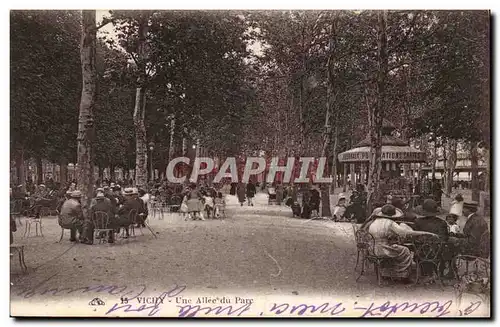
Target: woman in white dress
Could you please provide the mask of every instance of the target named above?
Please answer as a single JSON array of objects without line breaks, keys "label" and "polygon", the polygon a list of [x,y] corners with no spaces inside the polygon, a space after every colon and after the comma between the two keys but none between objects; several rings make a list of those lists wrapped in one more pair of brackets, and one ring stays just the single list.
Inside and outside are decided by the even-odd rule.
[{"label": "woman in white dress", "polygon": [[400,225],[393,220],[403,216],[403,212],[389,203],[380,208],[375,209],[373,213],[363,224],[360,228],[369,232],[373,237],[375,241],[375,246],[374,251],[376,256],[390,259],[380,270],[381,276],[386,277],[392,277],[407,278],[409,277],[411,265],[413,261],[413,254],[408,247],[398,244],[391,244],[390,239],[396,237],[405,238],[409,236],[426,235],[433,235],[437,238],[438,236],[432,233],[412,230],[408,225],[401,223]]}]

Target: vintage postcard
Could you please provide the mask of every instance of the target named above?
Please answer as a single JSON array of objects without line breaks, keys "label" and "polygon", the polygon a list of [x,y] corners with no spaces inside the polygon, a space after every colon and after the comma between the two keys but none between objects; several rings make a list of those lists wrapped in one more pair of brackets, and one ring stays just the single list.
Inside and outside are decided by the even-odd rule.
[{"label": "vintage postcard", "polygon": [[10,313],[14,317],[191,317],[248,318],[252,317],[341,318],[429,317],[487,318],[491,316],[490,209],[490,11],[482,10],[14,10],[10,11]]}]

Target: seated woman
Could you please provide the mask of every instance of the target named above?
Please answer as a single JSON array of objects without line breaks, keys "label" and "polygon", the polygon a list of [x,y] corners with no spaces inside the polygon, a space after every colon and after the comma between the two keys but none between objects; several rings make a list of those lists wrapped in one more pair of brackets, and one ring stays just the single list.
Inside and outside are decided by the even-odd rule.
[{"label": "seated woman", "polygon": [[369,232],[374,237],[375,243],[375,255],[389,259],[381,269],[381,277],[390,277],[409,278],[410,270],[413,260],[413,253],[405,246],[397,244],[391,244],[390,239],[396,237],[405,238],[409,236],[428,235],[438,236],[428,232],[418,231],[414,231],[405,224],[399,225],[393,220],[403,216],[402,211],[389,204],[387,204],[380,208],[375,209],[373,214],[364,222],[361,228]]}]

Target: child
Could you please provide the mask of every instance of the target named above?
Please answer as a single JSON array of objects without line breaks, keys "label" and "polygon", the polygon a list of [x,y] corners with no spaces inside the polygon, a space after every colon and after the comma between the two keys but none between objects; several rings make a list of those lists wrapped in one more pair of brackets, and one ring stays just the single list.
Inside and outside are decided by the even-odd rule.
[{"label": "child", "polygon": [[180,212],[181,212],[184,219],[186,222],[190,217],[190,213],[189,215],[188,210],[187,202],[188,198],[187,195],[184,195],[183,200],[180,207]]},{"label": "child", "polygon": [[[292,201],[293,202],[291,206],[292,211],[293,215],[293,217],[300,217],[301,215],[302,209],[298,201],[294,202]],[[291,198],[289,199],[291,200]]]},{"label": "child", "polygon": [[204,208],[207,214],[207,218],[210,218],[210,215],[214,208],[214,200],[209,193],[208,195],[206,191],[203,196],[204,202]]},{"label": "child", "polygon": [[215,218],[219,218],[223,216],[225,213],[225,202],[223,196],[221,192],[219,192],[218,191],[217,196],[214,200],[214,214]]},{"label": "child", "polygon": [[448,214],[446,217],[446,221],[448,225],[449,229],[449,233],[455,234],[459,234],[460,233],[460,229],[457,223],[458,217],[457,215],[453,214]]},{"label": "child", "polygon": [[457,194],[454,200],[455,201],[452,201],[449,213],[452,214],[453,214],[459,217],[463,215],[462,213],[463,209],[464,200],[461,194]]},{"label": "child", "polygon": [[333,216],[333,220],[335,221],[339,221],[344,219],[344,215],[346,210],[346,198],[344,194],[342,193],[339,194],[338,202],[334,209]]}]

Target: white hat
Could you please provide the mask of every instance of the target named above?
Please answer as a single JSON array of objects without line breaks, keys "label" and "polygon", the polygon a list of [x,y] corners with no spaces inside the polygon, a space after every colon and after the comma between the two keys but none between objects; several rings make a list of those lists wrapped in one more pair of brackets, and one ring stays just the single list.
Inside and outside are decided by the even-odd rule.
[{"label": "white hat", "polygon": [[134,192],[133,188],[125,188],[123,192],[124,195],[133,195],[134,193]]},{"label": "white hat", "polygon": [[341,199],[346,199],[346,197],[344,193],[339,193],[338,199],[340,200]]},{"label": "white hat", "polygon": [[80,198],[82,195],[81,191],[77,190],[76,190],[72,192],[71,193],[71,197],[76,198]]}]

